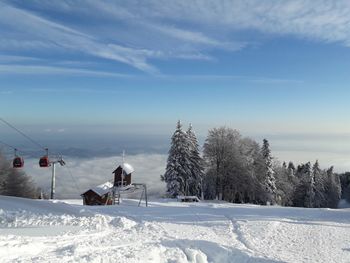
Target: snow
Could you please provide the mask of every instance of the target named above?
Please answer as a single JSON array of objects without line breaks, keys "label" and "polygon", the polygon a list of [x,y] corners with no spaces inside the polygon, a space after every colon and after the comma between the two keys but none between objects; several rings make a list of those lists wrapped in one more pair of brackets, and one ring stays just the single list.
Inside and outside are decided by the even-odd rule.
[{"label": "snow", "polygon": [[126,174],[130,174],[134,172],[134,168],[129,164],[124,162],[121,166],[124,171]]},{"label": "snow", "polygon": [[110,182],[106,182],[102,184],[92,188],[90,189],[100,196],[107,194],[111,189],[113,186],[114,185]]},{"label": "snow", "polygon": [[178,197],[177,195],[177,200],[179,201],[186,202],[184,201],[191,202],[198,202],[201,200],[196,196],[183,196],[179,195]]},{"label": "snow", "polygon": [[149,202],[149,207],[137,207],[138,200],[125,199],[120,206],[83,206],[81,200],[31,200],[12,197],[0,196],[0,262],[164,262],[321,262],[350,262],[350,209],[322,209],[286,208],[275,206],[264,206],[232,204],[221,202],[182,203],[172,199],[153,200]]}]

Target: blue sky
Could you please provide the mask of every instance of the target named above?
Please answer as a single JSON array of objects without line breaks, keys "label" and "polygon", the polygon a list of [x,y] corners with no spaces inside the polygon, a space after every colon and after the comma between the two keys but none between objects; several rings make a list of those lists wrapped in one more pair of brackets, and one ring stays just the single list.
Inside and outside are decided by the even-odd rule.
[{"label": "blue sky", "polygon": [[[90,133],[170,135],[178,118],[187,123],[192,122],[199,135],[204,137],[210,127],[225,125],[239,129],[244,134],[259,139],[269,137],[277,151],[290,151],[281,158],[292,158],[296,154],[290,149],[314,151],[307,158],[316,159],[321,145],[322,154],[343,152],[350,145],[338,142],[350,139],[349,113],[350,53],[350,5],[349,1],[135,1],[0,1],[0,111],[2,117],[32,133],[69,134]],[[6,136],[6,131],[0,130]]]}]

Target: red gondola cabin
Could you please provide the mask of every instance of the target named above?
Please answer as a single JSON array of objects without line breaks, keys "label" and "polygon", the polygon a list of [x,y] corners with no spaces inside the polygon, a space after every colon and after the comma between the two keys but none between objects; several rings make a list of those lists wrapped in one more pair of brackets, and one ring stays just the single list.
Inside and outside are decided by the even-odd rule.
[{"label": "red gondola cabin", "polygon": [[24,161],[22,157],[20,157],[16,156],[13,160],[13,168],[22,168],[24,165]]},{"label": "red gondola cabin", "polygon": [[48,156],[44,156],[40,158],[39,162],[39,166],[42,167],[49,167],[50,165],[49,159]]}]

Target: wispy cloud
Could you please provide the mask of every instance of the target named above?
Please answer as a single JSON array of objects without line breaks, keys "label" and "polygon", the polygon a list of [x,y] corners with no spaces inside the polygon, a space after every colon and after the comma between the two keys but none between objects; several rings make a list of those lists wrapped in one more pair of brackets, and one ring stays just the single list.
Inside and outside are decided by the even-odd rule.
[{"label": "wispy cloud", "polygon": [[[1,4],[0,15],[0,24],[4,25],[5,30],[0,30],[6,37],[0,41],[0,49],[7,50],[33,50],[37,51],[41,49],[53,50],[59,53],[63,52],[68,54],[73,52],[84,53],[103,59],[112,60],[127,64],[146,72],[153,73],[157,73],[158,69],[149,63],[148,59],[154,58],[159,59],[165,59],[172,58],[196,60],[212,60],[212,57],[201,52],[204,47],[210,47],[240,49],[243,45],[238,43],[229,47],[229,43],[226,43],[207,36],[203,33],[199,32],[181,29],[173,25],[165,25],[161,23],[148,21],[140,16],[132,14],[122,8],[109,3],[104,3],[90,2],[91,10],[96,8],[106,15],[110,17],[114,15],[125,20],[123,22],[137,28],[132,32],[126,34],[117,30],[113,30],[110,24],[108,32],[112,35],[116,35],[115,41],[105,37],[106,32],[99,34],[97,31],[91,32],[85,28],[79,30],[79,25],[64,25],[55,21],[55,22],[41,16],[34,12],[6,4]],[[61,7],[66,11],[70,9],[71,13],[78,12],[92,12],[79,9],[79,7],[67,4]],[[93,16],[96,20],[96,25],[101,25],[101,21],[103,14],[98,18]],[[130,38],[137,39],[136,41],[130,41]],[[157,35],[156,40],[151,36]],[[133,34],[140,35],[135,37]],[[151,34],[148,37],[147,32]]]},{"label": "wispy cloud", "polygon": [[[0,4],[0,33],[3,37],[0,41],[0,51],[32,51],[40,57],[52,52],[67,60],[68,56],[87,55],[95,59],[115,61],[152,74],[161,72],[152,61],[162,59],[178,59],[216,61],[214,51],[219,50],[231,52],[243,49],[260,40],[254,38],[254,34],[244,34],[245,30],[276,36],[292,36],[316,41],[338,43],[350,47],[350,3],[344,0],[333,1],[327,0],[260,1],[256,0],[213,1],[209,0],[197,1],[178,0],[174,1],[158,0],[144,2],[141,6],[139,1],[124,1],[120,2],[102,1],[39,1],[34,2],[4,1]],[[60,13],[64,19],[52,13]],[[121,66],[116,63],[115,68]]]},{"label": "wispy cloud", "polygon": [[36,58],[32,57],[22,56],[4,55],[0,55],[0,63],[9,63],[26,62],[37,62],[41,60],[41,59]]},{"label": "wispy cloud", "polygon": [[[58,48],[66,49],[69,51],[75,51],[82,52],[105,59],[113,60],[127,64],[144,71],[153,73],[157,71],[153,66],[149,65],[146,61],[147,50],[124,47],[116,44],[104,43],[99,41],[94,37],[71,28],[45,19],[26,11],[3,4],[0,9],[0,24],[5,24],[18,31],[25,37],[28,32],[31,32],[28,37],[35,37],[42,41],[45,38],[47,42],[52,42]],[[9,21],[17,21],[16,23],[12,23]]]},{"label": "wispy cloud", "polygon": [[130,77],[130,75],[117,73],[100,71],[92,70],[77,68],[70,68],[64,67],[48,66],[26,65],[21,65],[11,64],[1,65],[0,63],[0,74],[13,75],[23,74],[36,75],[62,75],[89,76],[110,77],[121,78]]},{"label": "wispy cloud", "polygon": [[[165,36],[165,38],[168,37],[180,40],[186,43],[197,44],[206,46],[210,46],[218,48],[231,49],[241,49],[244,43],[236,42],[229,43],[229,42],[220,41],[220,39],[216,39],[209,36],[206,33],[187,29],[180,28],[172,23],[167,24],[163,22],[157,21],[153,19],[149,19],[141,13],[129,10],[129,6],[122,6],[109,1],[87,1],[91,7],[91,9],[98,10],[103,13],[111,19],[118,20],[122,20],[130,24],[135,25],[148,31],[152,33],[154,30],[156,34],[160,34]],[[142,40],[147,42],[147,39]]]},{"label": "wispy cloud", "polygon": [[348,1],[331,1],[327,0],[311,1],[298,0],[284,1],[260,1],[256,0],[248,1],[241,0],[231,1],[208,1],[190,2],[181,0],[174,2],[166,2],[152,1],[150,15],[156,16],[161,14],[162,16],[179,20],[179,19],[198,23],[216,25],[216,27],[223,27],[229,30],[238,30],[253,29],[265,33],[285,35],[294,35],[298,37],[307,38],[318,41],[335,42],[340,42],[348,46],[350,42],[350,31],[349,27],[350,21],[350,5]]},{"label": "wispy cloud", "polygon": [[24,39],[20,35],[16,36],[12,36],[12,38],[0,39],[0,48],[3,52],[16,50],[17,51],[40,51],[49,49],[50,50],[56,50],[59,48],[53,43],[49,42],[46,40],[42,40]]},{"label": "wispy cloud", "polygon": [[199,80],[216,81],[225,80],[245,82],[263,83],[268,84],[284,84],[288,83],[293,84],[301,84],[305,82],[303,80],[282,78],[262,77],[255,76],[237,75],[215,75],[215,74],[197,75],[190,74],[184,75],[172,75],[160,74],[156,77],[160,79],[184,80]]}]

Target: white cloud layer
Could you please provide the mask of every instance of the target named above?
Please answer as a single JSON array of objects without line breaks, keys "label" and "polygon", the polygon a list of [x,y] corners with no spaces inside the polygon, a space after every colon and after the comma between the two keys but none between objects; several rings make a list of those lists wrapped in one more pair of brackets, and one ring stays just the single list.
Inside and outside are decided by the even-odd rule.
[{"label": "white cloud layer", "polygon": [[[56,194],[57,198],[78,198],[81,193],[92,187],[113,179],[112,171],[121,163],[121,156],[115,156],[113,157],[88,159],[80,159],[76,158],[70,159],[66,159],[67,167],[56,166]],[[126,157],[126,161],[134,167],[135,171],[132,177],[132,182],[137,183],[147,183],[148,191],[150,196],[160,196],[164,194],[165,190],[165,184],[160,181],[160,175],[164,173],[165,169],[167,155],[157,154],[139,154]],[[37,185],[42,188],[45,192],[50,193],[51,177],[51,168],[40,168],[38,165],[38,160],[28,158],[25,162],[25,172],[32,177]]]},{"label": "white cloud layer", "polygon": [[[112,171],[121,163],[121,156],[112,156],[114,157],[94,158],[90,159],[74,158],[66,158],[67,167],[56,166],[56,198],[79,198],[79,195],[92,187],[113,179]],[[348,171],[350,168],[350,152],[342,152],[306,149],[299,145],[293,149],[293,147],[287,147],[283,146],[284,150],[279,149],[279,143],[276,142],[272,144],[276,149],[272,151],[273,155],[281,161],[293,161],[296,165],[302,163],[319,160],[321,167],[325,169],[331,166],[335,166],[335,171],[340,172]],[[165,192],[165,183],[160,181],[160,177],[165,171],[167,154],[138,154],[126,156],[126,161],[134,167],[135,171],[132,177],[133,183],[146,183],[148,188],[149,196],[162,196]],[[51,168],[39,168],[37,159],[25,159],[25,172],[32,177],[37,185],[42,188],[45,192],[50,193],[51,177]]]}]

